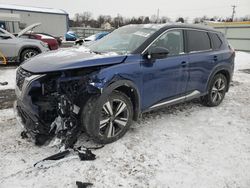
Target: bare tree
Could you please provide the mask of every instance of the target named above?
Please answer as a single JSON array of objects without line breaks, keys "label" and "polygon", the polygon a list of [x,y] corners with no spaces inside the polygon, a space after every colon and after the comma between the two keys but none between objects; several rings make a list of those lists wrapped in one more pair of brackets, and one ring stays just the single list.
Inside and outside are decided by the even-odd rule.
[{"label": "bare tree", "polygon": [[171,19],[169,17],[163,16],[162,18],[161,16],[160,22],[163,23],[171,22]]},{"label": "bare tree", "polygon": [[146,17],[144,17],[143,23],[146,24],[150,23],[150,20],[148,16]]},{"label": "bare tree", "polygon": [[183,17],[179,17],[176,21],[177,22],[184,23],[185,21]]}]

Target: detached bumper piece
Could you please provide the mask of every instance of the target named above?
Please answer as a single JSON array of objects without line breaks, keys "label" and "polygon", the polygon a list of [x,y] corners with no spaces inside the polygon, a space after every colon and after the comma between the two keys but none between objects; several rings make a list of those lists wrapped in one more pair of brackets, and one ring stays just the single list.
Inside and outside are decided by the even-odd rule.
[{"label": "detached bumper piece", "polygon": [[24,110],[21,106],[17,100],[14,105],[14,110],[18,124],[25,130],[21,133],[22,135],[21,134],[22,138],[25,131],[25,133],[29,136],[34,140],[36,145],[41,145],[45,144],[48,140],[52,139],[52,135],[49,133],[49,129],[46,129],[46,126],[45,126],[39,122],[36,118],[31,116],[31,113],[28,112]]}]

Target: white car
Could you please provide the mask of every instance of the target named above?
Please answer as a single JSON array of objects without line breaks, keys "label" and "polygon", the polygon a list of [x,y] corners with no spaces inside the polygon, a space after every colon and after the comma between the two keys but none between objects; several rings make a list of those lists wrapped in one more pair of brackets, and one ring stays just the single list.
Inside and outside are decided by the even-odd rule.
[{"label": "white car", "polygon": [[37,55],[37,54],[49,51],[48,44],[38,40],[21,38],[20,36],[27,31],[28,31],[35,27],[38,24],[34,24],[30,26],[21,31],[17,36],[15,36],[7,31],[1,28],[0,29],[0,55],[3,56],[0,60],[0,64],[4,64],[4,58],[8,63],[15,62],[20,63],[28,59]]}]

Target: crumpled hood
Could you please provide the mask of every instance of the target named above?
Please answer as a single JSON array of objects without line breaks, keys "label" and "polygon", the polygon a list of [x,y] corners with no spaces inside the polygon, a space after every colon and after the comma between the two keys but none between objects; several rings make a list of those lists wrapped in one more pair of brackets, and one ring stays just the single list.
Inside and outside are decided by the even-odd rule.
[{"label": "crumpled hood", "polygon": [[118,55],[115,53],[110,53],[99,55],[101,54],[96,54],[91,52],[86,48],[82,47],[78,48],[74,48],[61,49],[56,51],[52,51],[42,54],[39,55],[33,58],[32,58],[21,65],[22,68],[33,73],[43,73],[59,71],[89,67],[98,66],[102,65],[117,64],[123,62],[124,60],[127,56],[125,55]]}]

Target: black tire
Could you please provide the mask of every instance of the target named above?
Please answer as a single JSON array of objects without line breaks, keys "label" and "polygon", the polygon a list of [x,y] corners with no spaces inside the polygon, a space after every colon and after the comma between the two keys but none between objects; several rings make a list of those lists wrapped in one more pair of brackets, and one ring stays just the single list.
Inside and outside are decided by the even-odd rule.
[{"label": "black tire", "polygon": [[215,75],[210,84],[208,90],[208,94],[204,96],[201,97],[201,102],[203,105],[211,107],[218,106],[223,100],[228,87],[228,81],[224,75],[222,74],[219,74]]},{"label": "black tire", "polygon": [[[95,97],[90,98],[83,107],[81,121],[82,119],[82,124],[86,132],[90,137],[94,139],[95,142],[102,144],[106,144],[111,143],[117,140],[122,137],[126,133],[130,126],[132,122],[133,112],[133,108],[132,104],[130,100],[123,92],[113,91],[110,96],[97,98]],[[113,116],[109,112],[111,107]],[[125,109],[119,113],[119,108],[120,110]]]},{"label": "black tire", "polygon": [[32,49],[28,49],[24,50],[21,54],[20,61],[21,63],[39,54],[38,50]]}]

